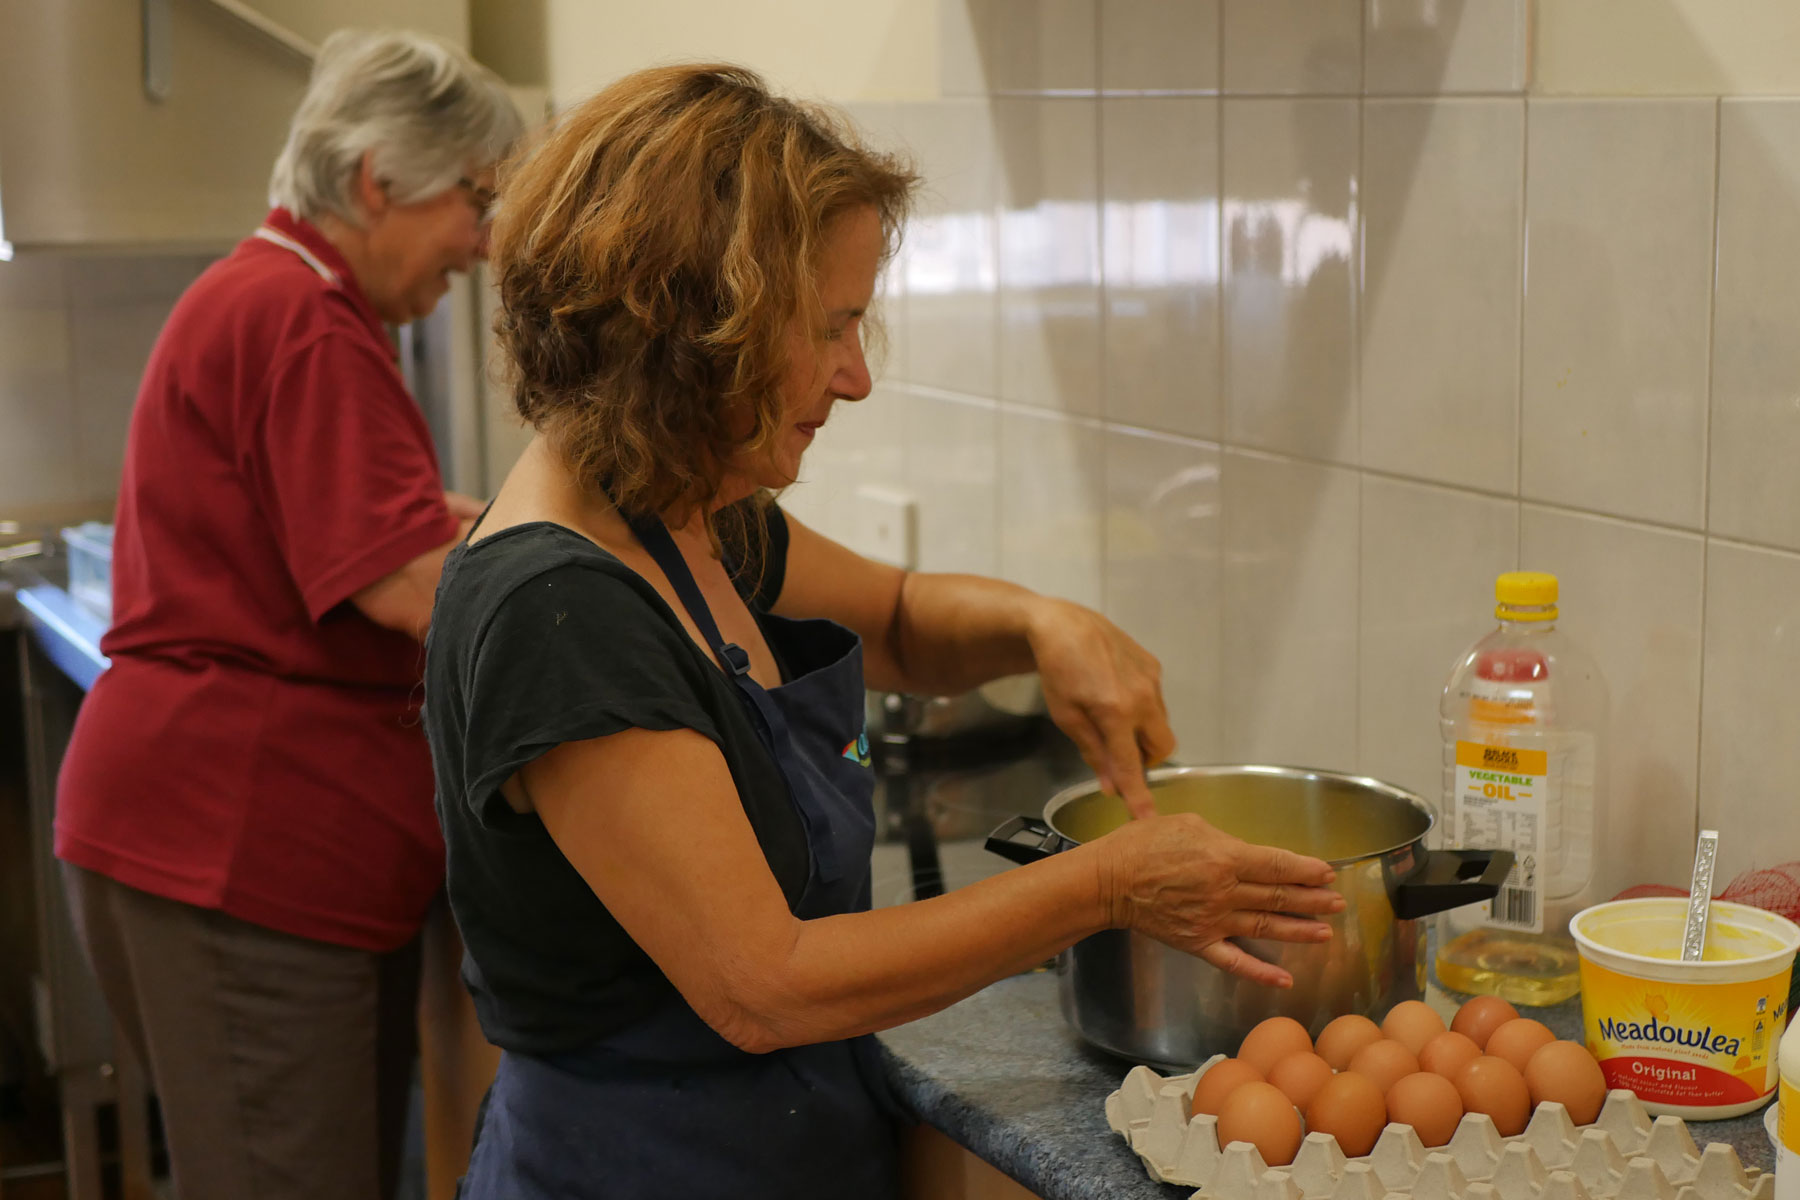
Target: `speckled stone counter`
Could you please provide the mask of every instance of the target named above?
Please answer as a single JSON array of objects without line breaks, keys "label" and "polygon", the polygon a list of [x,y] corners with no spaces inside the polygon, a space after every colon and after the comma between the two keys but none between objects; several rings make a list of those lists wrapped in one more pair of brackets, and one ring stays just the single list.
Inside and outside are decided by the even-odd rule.
[{"label": "speckled stone counter", "polygon": [[[1059,1009],[1056,976],[1042,972],[1007,979],[944,1011],[880,1035],[897,1089],[923,1120],[1047,1200],[1083,1200],[1097,1196],[1167,1200],[1192,1192],[1151,1182],[1137,1156],[1105,1125],[1104,1097],[1118,1086],[1131,1064],[1087,1047],[1068,1029]],[[1689,1124],[1696,1143],[1730,1143],[1746,1166],[1772,1170],[1773,1156],[1760,1111],[1734,1120]],[[1555,1008],[1524,1013],[1546,1022],[1560,1037],[1580,1037],[1580,1005],[1573,1001]],[[1428,999],[1442,1011],[1452,1011],[1459,998],[1435,991]]]}]

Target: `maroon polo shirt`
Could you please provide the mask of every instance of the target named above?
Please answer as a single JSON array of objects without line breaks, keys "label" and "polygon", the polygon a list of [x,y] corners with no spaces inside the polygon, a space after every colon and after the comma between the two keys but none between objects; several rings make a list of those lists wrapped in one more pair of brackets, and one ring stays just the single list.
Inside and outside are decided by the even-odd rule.
[{"label": "maroon polo shirt", "polygon": [[353,594],[455,535],[427,428],[398,371],[389,337],[341,256],[315,228],[278,208],[260,231],[206,271],[177,302],[151,354],[132,415],[117,513],[113,563],[114,623],[100,647],[112,660],[83,705],[58,784],[56,855],[135,888],[305,937],[373,950],[393,949],[414,935],[443,876],[443,848],[432,805],[432,767],[418,717],[423,651],[413,639],[373,624],[348,601]]}]

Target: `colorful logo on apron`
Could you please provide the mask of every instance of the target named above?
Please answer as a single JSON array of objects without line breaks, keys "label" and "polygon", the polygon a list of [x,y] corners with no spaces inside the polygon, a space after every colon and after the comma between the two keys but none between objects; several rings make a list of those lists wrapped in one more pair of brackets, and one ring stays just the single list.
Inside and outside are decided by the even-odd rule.
[{"label": "colorful logo on apron", "polygon": [[872,766],[866,729],[857,738],[846,744],[841,753],[842,757],[856,763],[861,766],[867,768]]}]

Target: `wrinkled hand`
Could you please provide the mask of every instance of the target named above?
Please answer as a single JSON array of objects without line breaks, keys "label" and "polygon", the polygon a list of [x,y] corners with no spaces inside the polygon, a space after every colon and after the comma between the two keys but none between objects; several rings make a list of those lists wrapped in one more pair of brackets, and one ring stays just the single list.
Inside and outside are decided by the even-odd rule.
[{"label": "wrinkled hand", "polygon": [[1175,748],[1162,693],[1160,665],[1154,657],[1105,617],[1078,604],[1045,598],[1034,615],[1029,639],[1051,719],[1074,741],[1106,793],[1121,796],[1134,817],[1148,817],[1155,811],[1143,771],[1166,758]]},{"label": "wrinkled hand", "polygon": [[486,507],[486,501],[457,492],[446,490],[444,496],[446,505],[454,519],[460,522],[477,520]]},{"label": "wrinkled hand", "polygon": [[1222,832],[1195,814],[1178,814],[1131,822],[1091,844],[1112,855],[1102,884],[1112,903],[1112,925],[1144,934],[1198,956],[1217,968],[1257,983],[1286,988],[1294,983],[1289,971],[1259,959],[1226,939],[1239,937],[1310,943],[1326,942],[1332,935],[1327,923],[1293,914],[1328,914],[1344,910],[1345,898],[1327,887],[1336,877],[1328,863],[1283,849],[1252,844]]}]

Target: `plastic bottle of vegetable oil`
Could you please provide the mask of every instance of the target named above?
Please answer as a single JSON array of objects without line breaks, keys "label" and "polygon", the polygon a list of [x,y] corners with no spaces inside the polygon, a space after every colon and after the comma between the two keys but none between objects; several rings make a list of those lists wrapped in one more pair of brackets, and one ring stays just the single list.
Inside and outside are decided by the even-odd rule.
[{"label": "plastic bottle of vegetable oil", "polygon": [[1514,571],[1496,580],[1498,627],[1474,644],[1457,663],[1442,693],[1443,794],[1439,825],[1445,846],[1513,850],[1516,863],[1495,900],[1448,911],[1438,918],[1436,971],[1442,985],[1458,991],[1501,996],[1516,1004],[1540,1006],[1558,1003],[1579,991],[1578,958],[1568,925],[1591,878],[1603,784],[1602,738],[1608,706],[1606,686],[1593,659],[1556,629],[1558,580],[1550,574]]}]

